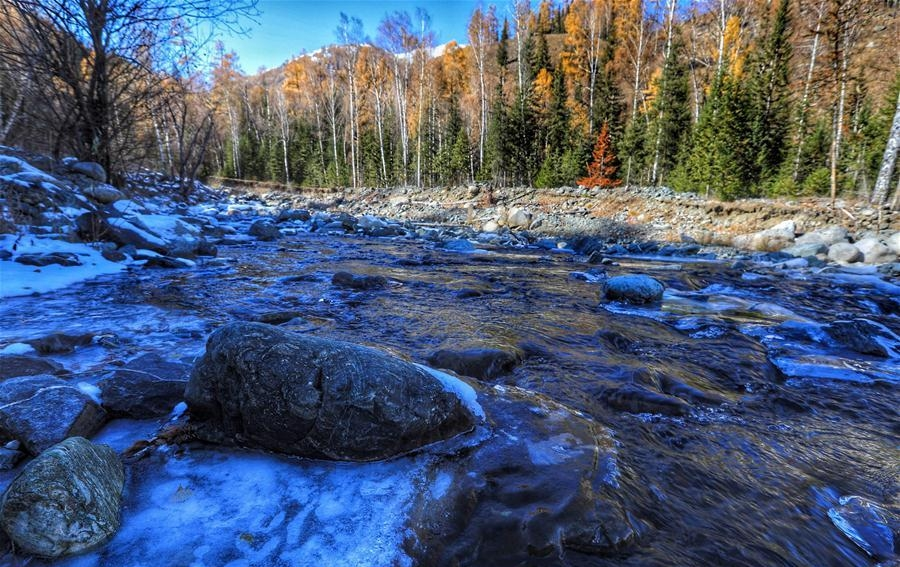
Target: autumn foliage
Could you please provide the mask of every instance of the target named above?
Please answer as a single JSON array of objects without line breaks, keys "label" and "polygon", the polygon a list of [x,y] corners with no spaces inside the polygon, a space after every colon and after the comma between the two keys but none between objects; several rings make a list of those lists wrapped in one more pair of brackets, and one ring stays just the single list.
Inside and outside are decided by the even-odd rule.
[{"label": "autumn foliage", "polygon": [[604,122],[592,153],[593,160],[588,166],[588,176],[577,180],[578,184],[585,187],[599,187],[603,188],[614,187],[621,185],[621,180],[616,178],[617,165],[617,159],[611,145],[608,123]]}]

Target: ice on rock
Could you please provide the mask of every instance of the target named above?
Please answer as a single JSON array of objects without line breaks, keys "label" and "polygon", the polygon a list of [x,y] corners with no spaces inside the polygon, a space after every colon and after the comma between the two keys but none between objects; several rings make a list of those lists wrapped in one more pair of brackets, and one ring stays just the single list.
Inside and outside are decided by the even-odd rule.
[{"label": "ice on rock", "polygon": [[410,535],[405,525],[417,485],[422,482],[427,461],[423,458],[364,464],[353,464],[299,460],[249,452],[204,450],[170,458],[161,464],[159,455],[140,461],[132,468],[120,531],[106,547],[98,551],[57,564],[69,567],[97,567],[105,565],[174,567],[178,566],[207,567],[265,565],[309,565],[387,567],[413,564],[402,550],[404,539]]}]

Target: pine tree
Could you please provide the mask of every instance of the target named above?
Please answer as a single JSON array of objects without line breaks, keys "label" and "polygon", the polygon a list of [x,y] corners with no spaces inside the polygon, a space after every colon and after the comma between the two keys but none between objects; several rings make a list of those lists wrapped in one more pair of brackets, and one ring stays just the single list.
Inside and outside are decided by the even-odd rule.
[{"label": "pine tree", "polygon": [[686,140],[690,139],[691,121],[689,103],[688,71],[686,63],[681,55],[683,44],[679,39],[675,39],[658,81],[655,85],[657,94],[653,102],[652,122],[649,128],[650,135],[648,153],[652,162],[649,182],[659,184],[664,183],[667,176],[677,164],[677,159]]},{"label": "pine tree", "polygon": [[577,180],[577,184],[587,187],[596,187],[607,188],[619,186],[622,182],[616,176],[618,161],[612,147],[608,123],[604,122],[602,126],[592,153],[593,160],[588,166],[588,176]]}]

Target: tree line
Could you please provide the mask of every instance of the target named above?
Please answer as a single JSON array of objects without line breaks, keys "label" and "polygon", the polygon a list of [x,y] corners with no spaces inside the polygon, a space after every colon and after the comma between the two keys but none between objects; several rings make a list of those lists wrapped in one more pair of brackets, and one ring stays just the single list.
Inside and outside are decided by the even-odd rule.
[{"label": "tree line", "polygon": [[[244,73],[237,54],[217,44],[208,73],[188,55],[152,54],[155,59],[182,62],[178,73],[156,67],[146,89],[162,91],[126,128],[117,130],[123,148],[144,148],[140,160],[181,177],[201,173],[306,186],[351,187],[401,185],[434,186],[478,182],[549,187],[588,182],[598,185],[666,185],[722,198],[813,195],[850,196],[898,206],[897,168],[893,168],[900,137],[900,58],[893,41],[900,33],[896,0],[566,0],[562,2],[515,0],[509,5],[474,8],[463,43],[436,46],[430,18],[424,10],[387,13],[371,35],[357,17],[342,14],[335,26],[335,44],[292,59],[277,69]],[[58,100],[23,102],[4,88],[0,97],[0,140],[39,145],[20,108],[56,108]],[[85,134],[57,128],[59,150],[90,152],[100,135],[87,127]],[[0,86],[29,84],[22,69],[9,64],[0,46]],[[132,56],[126,68],[151,67]],[[133,79],[124,93],[144,93]],[[10,0],[15,7],[50,2]],[[86,35],[75,35],[70,41],[87,47]],[[251,6],[239,4],[226,13],[237,14]],[[188,167],[176,167],[188,148]],[[93,64],[89,48],[80,60]]]}]

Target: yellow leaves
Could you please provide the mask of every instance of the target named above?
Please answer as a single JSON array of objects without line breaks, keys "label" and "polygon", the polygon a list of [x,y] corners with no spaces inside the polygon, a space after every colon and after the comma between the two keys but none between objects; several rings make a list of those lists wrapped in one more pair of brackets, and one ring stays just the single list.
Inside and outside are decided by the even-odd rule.
[{"label": "yellow leaves", "polygon": [[534,88],[535,96],[541,108],[547,108],[550,102],[552,90],[552,86],[553,78],[551,73],[546,69],[542,68],[538,73],[534,81]]},{"label": "yellow leaves", "polygon": [[743,72],[744,62],[745,57],[741,49],[741,41],[742,37],[741,20],[737,15],[733,15],[728,18],[725,26],[723,42],[724,51],[730,64],[730,74],[736,79],[740,79]]}]

